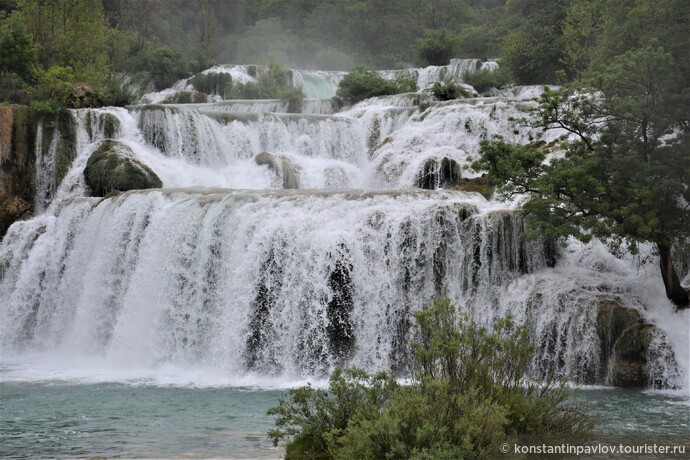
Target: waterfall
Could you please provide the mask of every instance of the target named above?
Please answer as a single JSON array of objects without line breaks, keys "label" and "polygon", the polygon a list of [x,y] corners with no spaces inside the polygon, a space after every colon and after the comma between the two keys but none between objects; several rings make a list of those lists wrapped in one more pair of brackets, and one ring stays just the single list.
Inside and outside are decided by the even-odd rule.
[{"label": "waterfall", "polygon": [[50,142],[46,151],[44,152],[43,138],[44,136],[44,121],[40,120],[37,127],[35,152],[36,160],[36,174],[35,178],[36,188],[35,205],[37,214],[44,212],[47,208],[55,194],[56,186],[56,176],[55,164],[59,134],[58,130],[53,130]]},{"label": "waterfall", "polygon": [[[492,283],[503,284],[520,273],[534,271],[544,264],[537,251],[528,257],[519,247],[519,226],[514,219],[475,216],[478,210],[461,195],[426,192],[276,192],[252,193],[209,190],[205,192],[134,193],[102,202],[81,201],[65,206],[52,221],[20,223],[12,227],[0,258],[0,266],[12,266],[12,276],[5,277],[0,285],[0,295],[7,299],[1,313],[6,320],[3,338],[3,350],[58,349],[70,353],[99,353],[115,357],[135,354],[149,365],[162,361],[200,362],[233,370],[249,369],[267,373],[322,373],[345,357],[368,367],[404,366],[409,311],[418,311],[447,285],[457,285],[462,296],[489,295]],[[478,230],[485,225],[493,231]]]},{"label": "waterfall", "polygon": [[[534,377],[555,372],[581,383],[613,383],[617,354],[613,343],[621,333],[604,321],[616,314],[648,329],[647,371],[650,387],[689,388],[687,323],[690,312],[675,313],[664,294],[651,250],[638,260],[629,254],[613,255],[597,240],[588,244],[525,240],[526,224],[519,212],[520,199],[506,203],[453,189],[457,182],[478,176],[469,166],[483,140],[500,134],[508,141],[526,145],[539,135],[512,122],[526,115],[538,87],[514,88],[491,97],[437,102],[424,92],[372,98],[340,111],[330,99],[343,72],[292,71],[293,83],[321,99],[306,99],[302,114],[288,114],[284,101],[226,101],[208,104],[147,105],[132,107],[73,110],[75,154],[60,178],[56,173],[63,134],[38,123],[36,145],[36,217],[12,225],[0,244],[0,343],[5,361],[41,356],[71,372],[90,372],[78,363],[97,361],[109,369],[125,369],[132,375],[155,376],[161,368],[193,372],[212,368],[228,376],[257,375],[281,379],[323,376],[337,365],[353,364],[369,370],[390,369],[404,373],[411,348],[411,313],[422,310],[437,295],[446,294],[477,322],[488,326],[507,313],[530,330],[537,350],[530,372]],[[82,174],[92,152],[106,139],[116,139],[161,178],[163,189],[126,192],[110,199],[90,198]],[[469,70],[494,67],[494,61],[455,60],[448,66],[409,70],[421,89],[448,76],[459,79]],[[250,82],[256,66],[219,66],[206,72],[225,72]],[[548,143],[567,133],[555,130],[540,137]]]}]

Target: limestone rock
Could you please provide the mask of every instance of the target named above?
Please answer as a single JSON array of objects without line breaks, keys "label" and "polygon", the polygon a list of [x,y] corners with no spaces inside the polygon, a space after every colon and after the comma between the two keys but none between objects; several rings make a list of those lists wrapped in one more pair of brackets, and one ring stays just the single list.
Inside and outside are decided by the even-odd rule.
[{"label": "limestone rock", "polygon": [[622,335],[615,343],[613,360],[611,370],[611,383],[616,386],[625,387],[636,387],[643,388],[648,386],[649,382],[649,350],[651,342],[656,331],[656,327],[650,324],[636,323],[624,331]]},{"label": "limestone rock", "polygon": [[295,189],[299,188],[300,176],[299,168],[288,158],[279,155],[275,155],[269,152],[260,152],[255,158],[256,163],[259,165],[266,165],[279,176],[282,181],[283,189]]},{"label": "limestone rock", "polygon": [[115,191],[123,192],[128,190],[158,188],[162,187],[162,183],[158,176],[147,166],[133,157],[131,149],[124,144],[111,140],[105,140],[88,160],[84,173],[86,183],[91,189],[94,196],[105,196],[109,193]]},{"label": "limestone rock", "polygon": [[605,374],[614,351],[614,347],[616,343],[627,329],[633,325],[642,321],[638,312],[632,309],[624,307],[617,301],[609,298],[604,298],[599,301],[597,307],[596,331],[600,342],[600,375],[594,376],[586,383],[597,383],[605,379]]}]

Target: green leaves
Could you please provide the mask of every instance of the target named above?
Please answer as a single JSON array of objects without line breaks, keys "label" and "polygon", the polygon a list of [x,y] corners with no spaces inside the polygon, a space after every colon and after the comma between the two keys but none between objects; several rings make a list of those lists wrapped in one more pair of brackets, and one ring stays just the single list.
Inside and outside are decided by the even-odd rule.
[{"label": "green leaves", "polygon": [[287,458],[384,459],[415,458],[420,459],[491,458],[495,443],[514,435],[570,435],[588,432],[594,423],[579,406],[564,405],[568,390],[560,383],[548,378],[540,385],[526,383],[525,375],[534,353],[527,329],[516,326],[510,317],[499,318],[491,328],[481,327],[458,313],[449,298],[438,298],[424,311],[415,314],[415,339],[410,367],[413,377],[411,385],[400,385],[388,371],[370,375],[359,369],[337,370],[331,375],[329,390],[315,389],[309,386],[291,390],[287,399],[281,400],[279,406],[269,410],[269,415],[276,415],[276,428],[268,433],[274,442],[287,441]]},{"label": "green leaves", "polygon": [[374,71],[364,67],[356,67],[341,80],[335,96],[346,100],[353,104],[368,98],[372,97],[397,94],[408,89],[406,84],[402,89],[395,81],[387,80]]}]

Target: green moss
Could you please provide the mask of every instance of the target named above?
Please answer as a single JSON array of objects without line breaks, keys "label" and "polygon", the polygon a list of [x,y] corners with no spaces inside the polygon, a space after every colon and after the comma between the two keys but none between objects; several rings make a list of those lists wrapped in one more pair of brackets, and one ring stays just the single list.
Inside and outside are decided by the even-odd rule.
[{"label": "green moss", "polygon": [[76,155],[76,124],[73,116],[71,112],[63,109],[58,112],[57,119],[57,124],[59,135],[58,143],[55,160],[55,172],[56,184],[60,184],[62,180],[69,170]]},{"label": "green moss", "polygon": [[107,138],[114,138],[119,133],[120,129],[120,122],[118,118],[113,115],[109,113],[103,113],[100,118],[100,123],[103,128],[104,134]]},{"label": "green moss", "polygon": [[201,103],[205,103],[209,101],[207,95],[202,92],[194,91],[182,91],[176,93],[162,101],[163,104],[178,104]]},{"label": "green moss", "polygon": [[17,174],[16,181],[16,193],[29,203],[33,203],[34,194],[35,162],[34,133],[32,126],[31,108],[28,106],[14,106],[14,119],[12,135],[12,147],[15,161]]},{"label": "green moss", "polygon": [[144,164],[132,157],[132,152],[127,146],[112,140],[105,140],[88,160],[84,173],[86,182],[95,196],[112,196],[113,190],[122,192],[130,190],[156,188],[162,187],[162,183],[156,174]]},{"label": "green moss", "polygon": [[484,196],[486,199],[490,199],[494,191],[494,187],[490,183],[487,176],[483,176],[471,179],[467,178],[461,178],[458,185],[452,189],[467,192],[477,192]]}]

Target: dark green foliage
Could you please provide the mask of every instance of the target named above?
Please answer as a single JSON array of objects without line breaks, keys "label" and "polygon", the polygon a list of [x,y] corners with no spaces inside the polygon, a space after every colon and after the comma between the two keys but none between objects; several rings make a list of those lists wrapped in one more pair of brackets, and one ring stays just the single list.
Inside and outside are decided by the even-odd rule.
[{"label": "dark green foliage", "polygon": [[18,11],[8,18],[3,20],[0,29],[0,74],[12,73],[17,75],[25,81],[31,80],[34,65],[36,60],[37,48],[33,42],[33,38],[27,29],[23,16]]},{"label": "dark green foliage", "polygon": [[132,88],[128,84],[112,80],[106,83],[99,95],[103,106],[109,106],[123,107],[134,104],[137,98]]},{"label": "dark green foliage", "polygon": [[410,89],[408,85],[404,84],[402,88],[394,81],[384,79],[381,75],[371,70],[364,67],[357,67],[345,76],[340,83],[337,91],[336,96],[345,100],[353,104],[371,97],[390,95],[406,92]]},{"label": "dark green foliage", "polygon": [[208,98],[206,94],[201,92],[193,91],[180,91],[170,96],[160,103],[165,104],[181,104],[200,103],[204,103],[208,102]]},{"label": "dark green foliage", "polygon": [[447,65],[454,56],[459,42],[458,37],[447,30],[443,29],[427,30],[422,37],[417,40],[418,55],[423,65]]},{"label": "dark green foliage", "polygon": [[483,93],[492,88],[503,88],[511,83],[511,78],[507,71],[504,67],[499,67],[497,70],[481,69],[471,72],[466,73],[463,77],[463,81],[473,87],[479,93]]},{"label": "dark green foliage", "polygon": [[223,97],[232,90],[232,78],[230,74],[226,73],[209,73],[207,74],[198,74],[191,78],[189,82],[194,88],[196,91],[210,95],[219,95]]},{"label": "dark green foliage", "polygon": [[544,385],[525,384],[524,377],[534,352],[526,328],[516,327],[509,318],[499,319],[492,329],[483,328],[458,315],[449,299],[438,299],[426,311],[416,314],[412,367],[413,379],[410,385],[400,385],[390,373],[382,372],[372,375],[357,369],[337,370],[333,373],[327,390],[304,387],[291,390],[289,396],[267,412],[276,416],[276,428],[268,433],[275,443],[288,440],[287,458],[301,458],[491,458],[496,446],[513,436],[572,436],[588,433],[594,423],[581,406],[565,404],[569,392],[564,385],[548,380]]},{"label": "dark green foliage", "polygon": [[164,45],[159,45],[151,44],[145,48],[138,57],[138,64],[139,68],[145,69],[150,76],[151,81],[157,90],[161,90],[170,86],[178,80],[187,75],[187,69],[181,53]]},{"label": "dark green foliage", "polygon": [[162,183],[155,173],[144,164],[133,158],[129,148],[115,141],[105,140],[88,160],[84,173],[85,180],[95,196],[105,196],[114,191],[125,191],[139,189],[158,188],[162,187]]},{"label": "dark green foliage", "polygon": [[467,89],[456,83],[450,80],[447,80],[443,82],[437,82],[432,86],[431,91],[437,99],[442,101],[472,97],[472,94]]},{"label": "dark green foliage", "polygon": [[[575,139],[565,146],[565,156],[543,164],[545,152],[534,148],[509,145],[500,140],[482,142],[480,159],[472,165],[475,169],[487,170],[494,183],[509,193],[528,193],[532,197],[523,210],[531,217],[533,231],[549,237],[573,236],[584,241],[597,237],[617,245],[626,244],[634,253],[639,242],[653,242],[659,252],[661,269],[668,297],[680,308],[688,307],[688,293],[680,284],[671,260],[671,245],[690,235],[690,209],[681,203],[690,203],[690,137],[688,133],[688,91],[673,62],[673,57],[662,49],[646,48],[627,52],[613,60],[604,71],[594,73],[580,86],[543,92],[536,115],[542,128],[565,128]],[[604,97],[588,92],[593,86],[601,91]]]}]

